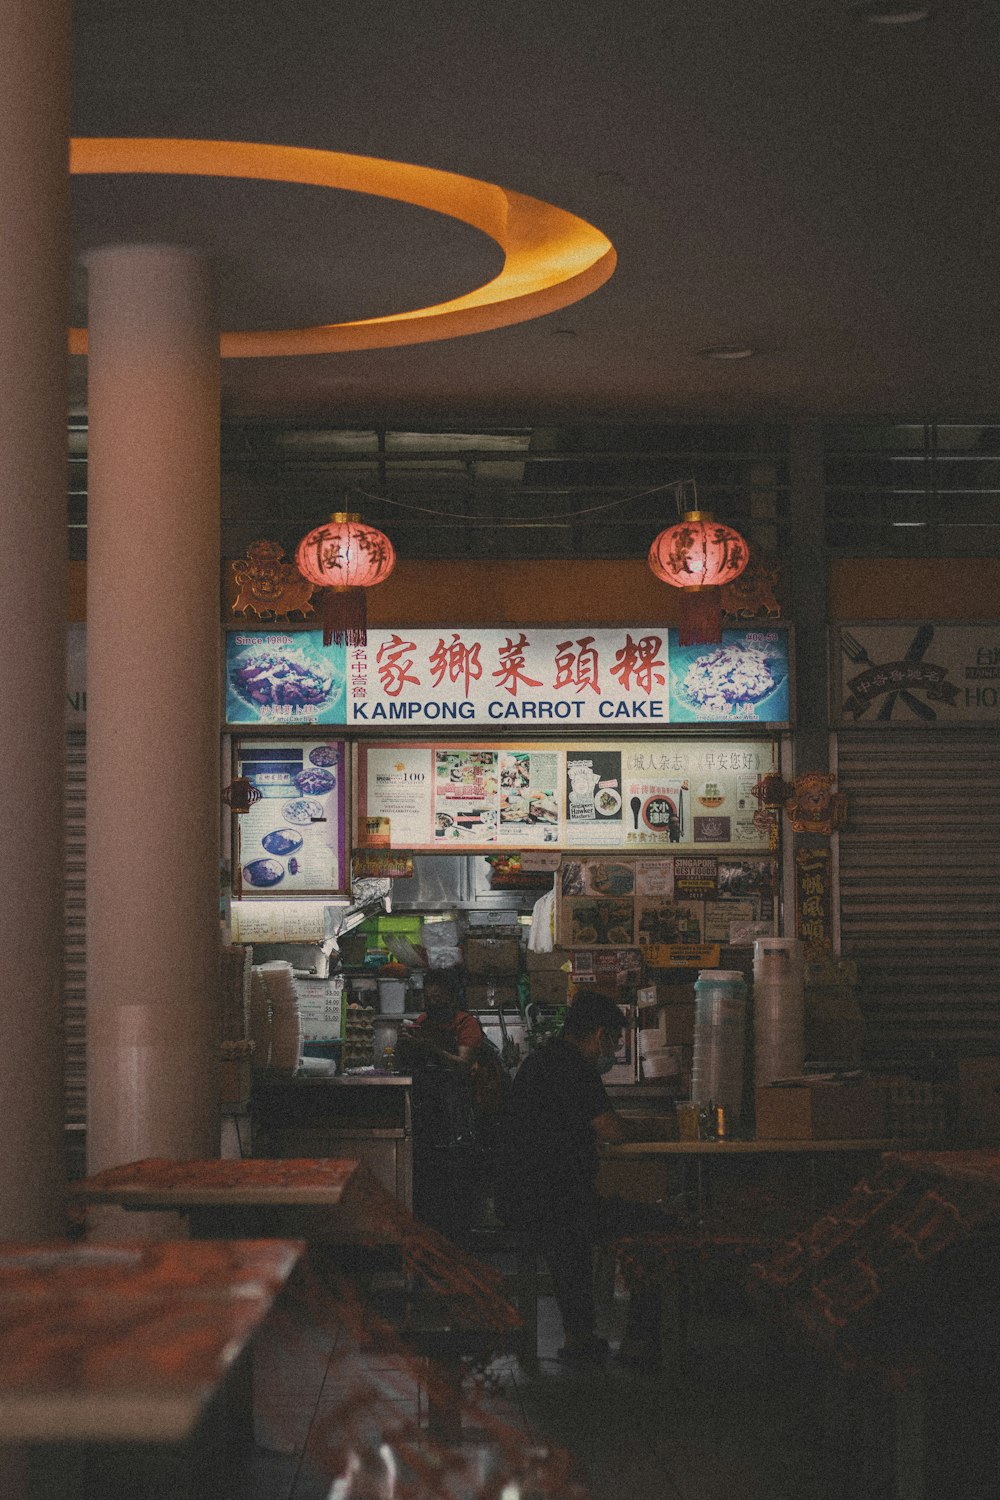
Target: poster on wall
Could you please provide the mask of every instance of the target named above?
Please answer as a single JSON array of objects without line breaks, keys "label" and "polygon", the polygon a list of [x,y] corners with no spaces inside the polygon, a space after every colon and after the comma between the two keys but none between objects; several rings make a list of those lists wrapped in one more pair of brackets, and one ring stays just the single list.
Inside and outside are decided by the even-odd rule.
[{"label": "poster on wall", "polygon": [[560,822],[558,798],[559,788],[559,755],[553,751],[512,749],[500,751],[498,842],[518,848],[558,843]]},{"label": "poster on wall", "polygon": [[795,898],[796,936],[802,940],[808,951],[832,950],[832,854],[829,846],[803,846],[795,850]]},{"label": "poster on wall", "polygon": [[625,947],[634,943],[636,865],[634,860],[619,861],[600,859],[575,861],[563,860],[560,881],[560,912],[559,919],[560,945],[568,947]]},{"label": "poster on wall", "polygon": [[759,776],[777,768],[775,746],[761,741],[704,742],[677,741],[669,743],[636,742],[622,748],[624,847],[635,849],[676,846],[727,847],[767,847],[767,832],[754,825],[753,816],[759,806],[751,790]]},{"label": "poster on wall", "polygon": [[725,630],[717,647],[680,647],[678,633],[659,625],[611,627],[439,627],[433,630],[369,629],[365,646],[323,646],[319,630],[231,630],[227,632],[225,714],[228,725],[331,723],[380,731],[503,728],[529,734],[537,728],[655,729],[667,723],[787,726],[791,713],[789,634],[787,628]]},{"label": "poster on wall", "polygon": [[433,846],[433,752],[429,747],[405,745],[370,746],[366,759],[365,799],[361,804],[358,843],[364,845],[369,840],[362,836],[369,822],[378,821],[378,840],[382,847],[406,850]]},{"label": "poster on wall", "polygon": [[766,851],[770,832],[753,824],[757,804],[750,791],[759,776],[777,767],[777,746],[773,741],[729,740],[634,741],[613,743],[524,743],[501,747],[489,743],[363,742],[357,746],[358,844],[403,849],[450,848],[604,850],[610,854],[694,851],[706,855],[725,850]]},{"label": "poster on wall", "polygon": [[923,729],[962,725],[1000,725],[1000,624],[993,622],[951,624],[921,621],[907,623],[853,622],[836,627],[831,644],[831,680],[834,684],[833,720],[843,725]]},{"label": "poster on wall", "polygon": [[593,847],[601,844],[615,849],[622,845],[622,811],[621,752],[588,748],[566,752],[565,843],[567,847],[578,846]]},{"label": "poster on wall", "polygon": [[[617,947],[629,942],[643,950],[751,942],[754,937],[773,930],[773,898],[777,869],[772,861],[735,862],[714,856],[703,858],[612,857],[596,854],[578,857],[571,852],[563,856],[557,880],[557,934],[560,947]],[[762,905],[767,907],[765,918],[761,920]]]},{"label": "poster on wall", "polygon": [[496,842],[497,834],[499,777],[499,751],[492,749],[455,749],[434,750],[434,838],[450,845],[465,843],[477,845]]},{"label": "poster on wall", "polygon": [[291,738],[268,740],[240,738],[234,747],[235,775],[246,778],[259,795],[249,811],[234,817],[238,895],[249,896],[337,892],[346,889],[345,748],[343,741],[322,741]]}]

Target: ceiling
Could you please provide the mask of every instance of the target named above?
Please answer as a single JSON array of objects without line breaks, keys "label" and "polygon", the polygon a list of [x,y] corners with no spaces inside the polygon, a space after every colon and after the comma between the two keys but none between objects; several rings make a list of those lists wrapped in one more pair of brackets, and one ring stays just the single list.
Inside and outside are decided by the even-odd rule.
[{"label": "ceiling", "polygon": [[[618,250],[612,279],[584,300],[532,322],[443,342],[347,354],[224,361],[223,412],[237,455],[248,431],[306,428],[515,433],[573,426],[577,447],[603,424],[647,425],[650,447],[663,447],[659,424],[694,420],[746,424],[826,417],[988,418],[1000,409],[1000,220],[994,202],[1000,177],[1000,24],[993,0],[934,0],[916,24],[874,24],[849,0],[509,0],[501,7],[451,0],[159,0],[75,0],[73,134],[195,137],[298,145],[396,159],[473,176],[554,203],[599,227]],[[200,245],[214,260],[223,326],[232,329],[339,321],[425,305],[466,291],[499,271],[500,250],[480,232],[436,213],[357,194],[257,182],[121,177],[73,180],[74,250],[131,239]],[[85,360],[71,360],[73,409],[86,409]],[[78,264],[73,285],[76,321],[85,321],[85,276]],[[743,360],[705,357],[717,347],[752,348]],[[654,471],[635,469],[628,482],[641,486]]]}]

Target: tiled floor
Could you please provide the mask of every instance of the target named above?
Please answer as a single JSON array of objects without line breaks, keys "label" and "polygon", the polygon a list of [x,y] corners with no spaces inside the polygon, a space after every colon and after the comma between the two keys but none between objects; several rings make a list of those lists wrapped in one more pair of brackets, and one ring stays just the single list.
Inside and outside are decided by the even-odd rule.
[{"label": "tiled floor", "polygon": [[[258,1359],[258,1446],[248,1478],[247,1500],[364,1500],[439,1496],[533,1500],[549,1494],[605,1500],[843,1500],[858,1494],[874,1500],[876,1489],[854,1489],[841,1477],[850,1470],[842,1463],[833,1471],[803,1434],[818,1423],[798,1370],[764,1357],[763,1332],[733,1298],[701,1308],[692,1359],[683,1375],[668,1357],[666,1370],[647,1375],[612,1362],[602,1370],[570,1372],[554,1355],[563,1337],[553,1301],[543,1295],[540,1305],[539,1368],[528,1375],[511,1354],[498,1357],[482,1373],[465,1376],[462,1443],[443,1446],[428,1438],[426,1391],[415,1367],[391,1348],[361,1347],[369,1338],[352,1313],[334,1320],[299,1307],[290,1311]],[[602,1309],[603,1332],[615,1343],[624,1317],[621,1294]]]}]

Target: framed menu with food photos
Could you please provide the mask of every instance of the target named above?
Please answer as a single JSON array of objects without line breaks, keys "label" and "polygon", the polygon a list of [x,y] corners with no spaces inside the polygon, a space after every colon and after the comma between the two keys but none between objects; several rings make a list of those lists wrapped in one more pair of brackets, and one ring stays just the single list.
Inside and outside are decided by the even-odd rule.
[{"label": "framed menu with food photos", "polygon": [[742,736],[726,740],[697,738],[523,742],[431,740],[365,741],[356,745],[357,823],[360,847],[375,839],[367,830],[377,828],[385,848],[447,852],[543,849],[581,854],[601,850],[612,863],[627,854],[666,856],[681,852],[704,855],[727,851],[762,852],[768,849],[769,830],[753,821],[759,807],[752,790],[759,777],[777,768],[777,742]]},{"label": "framed menu with food photos", "polygon": [[346,845],[346,746],[343,741],[289,736],[280,738],[238,738],[233,747],[233,776],[247,778],[256,796],[247,812],[233,815],[234,894],[241,898],[345,893],[349,874]]}]

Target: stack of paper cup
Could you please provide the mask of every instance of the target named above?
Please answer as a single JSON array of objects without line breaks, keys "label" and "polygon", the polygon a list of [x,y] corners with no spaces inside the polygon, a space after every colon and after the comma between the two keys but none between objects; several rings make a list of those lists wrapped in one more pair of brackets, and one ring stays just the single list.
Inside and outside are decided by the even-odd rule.
[{"label": "stack of paper cup", "polygon": [[741,971],[702,970],[694,987],[696,1000],[691,1095],[693,1100],[702,1107],[711,1104],[724,1107],[730,1130],[739,1127],[743,1090],[746,985]]},{"label": "stack of paper cup", "polygon": [[270,1014],[270,1067],[274,1071],[292,1075],[297,1071],[302,1058],[302,1032],[298,998],[293,976],[291,964],[285,961],[274,961],[257,966],[253,971],[267,998]]},{"label": "stack of paper cup", "polygon": [[754,1071],[756,1085],[763,1086],[779,1078],[801,1074],[805,1056],[804,1025],[804,952],[802,943],[795,938],[763,937],[756,940],[754,946],[753,1014],[754,1018]]}]

